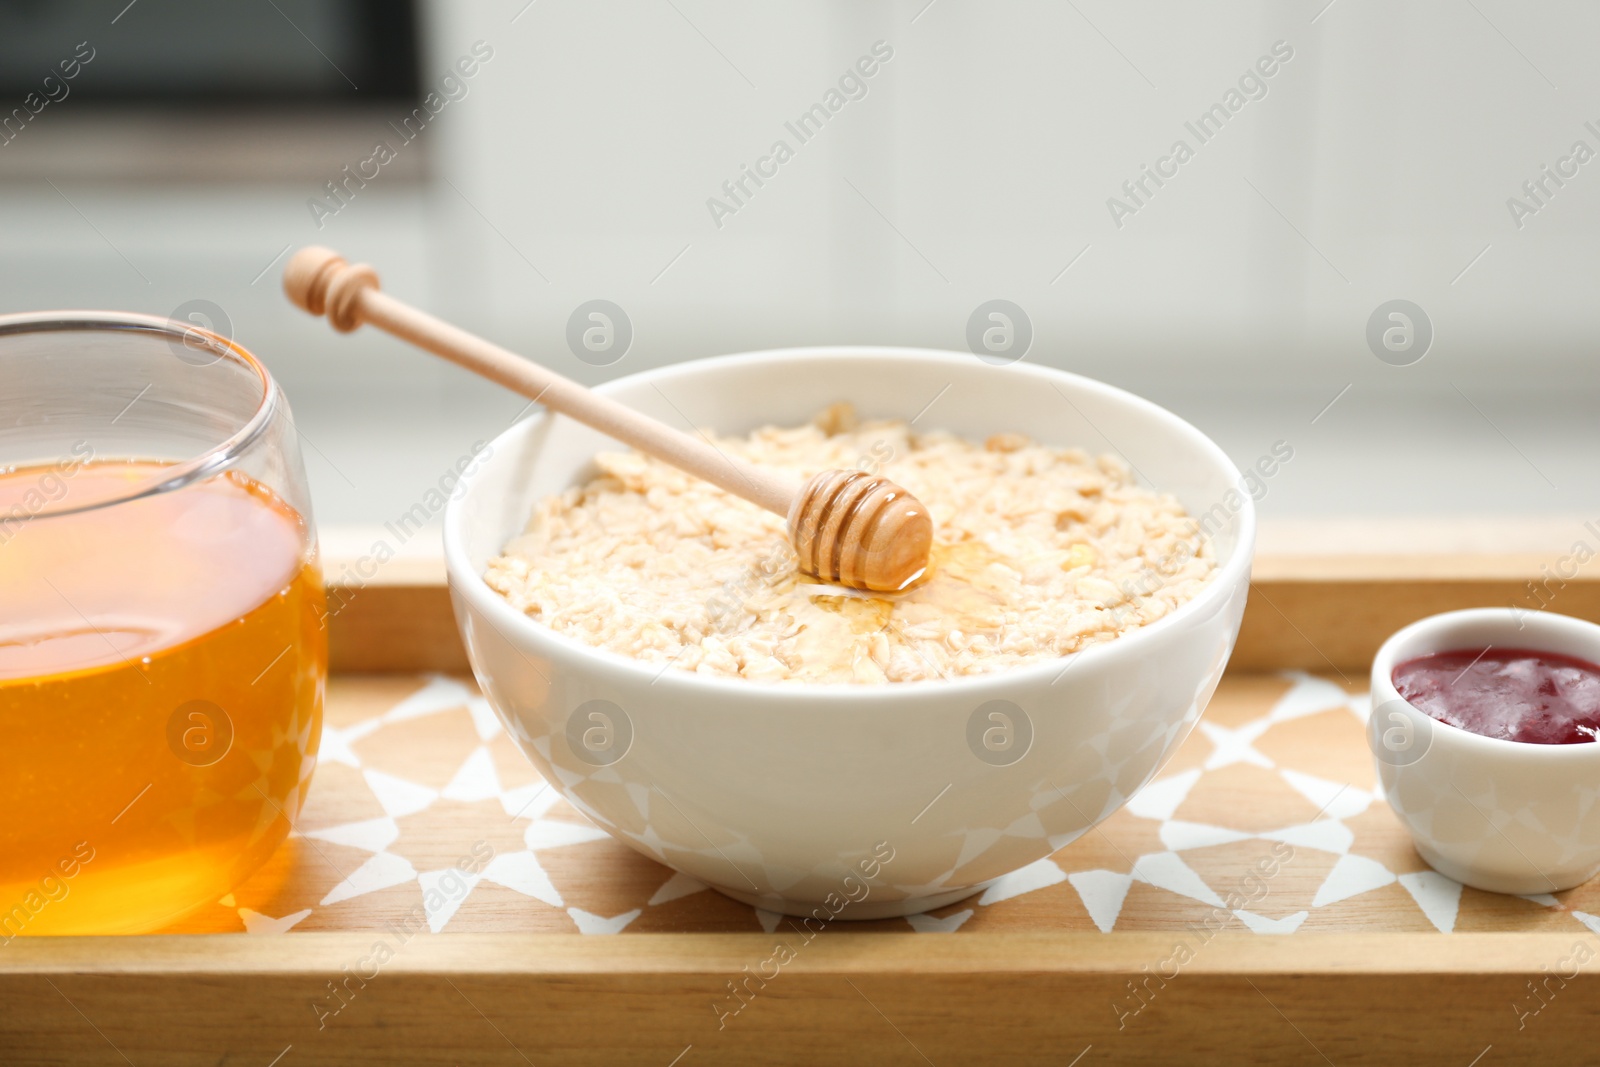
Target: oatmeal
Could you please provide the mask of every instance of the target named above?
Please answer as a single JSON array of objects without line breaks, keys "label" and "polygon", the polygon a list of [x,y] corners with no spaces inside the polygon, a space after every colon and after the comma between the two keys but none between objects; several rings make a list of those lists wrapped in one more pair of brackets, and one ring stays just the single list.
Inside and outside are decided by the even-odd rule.
[{"label": "oatmeal", "polygon": [[568,637],[669,669],[770,682],[883,683],[975,675],[1060,657],[1152,623],[1195,596],[1216,569],[1210,544],[1175,498],[1137,485],[1119,459],[1037,444],[1008,432],[976,444],[944,432],[915,433],[901,421],[857,422],[848,406],[837,404],[803,427],[760,429],[745,439],[715,439],[724,452],[804,478],[826,469],[861,469],[890,478],[925,503],[937,528],[930,567],[924,578],[902,594],[867,594],[821,585],[797,571],[782,518],[638,452],[601,453],[595,479],[538,503],[527,530],[490,563],[484,579],[516,608]]}]

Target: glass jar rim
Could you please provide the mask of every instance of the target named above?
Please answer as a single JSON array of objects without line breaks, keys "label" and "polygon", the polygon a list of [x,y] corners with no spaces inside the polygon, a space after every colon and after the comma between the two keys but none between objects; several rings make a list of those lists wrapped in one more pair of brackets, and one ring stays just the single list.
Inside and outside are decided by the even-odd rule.
[{"label": "glass jar rim", "polygon": [[210,330],[188,322],[140,313],[96,310],[55,310],[0,315],[0,359],[3,359],[3,342],[8,338],[32,333],[121,331],[154,334],[217,354],[218,359],[229,359],[252,373],[261,386],[260,400],[248,419],[232,434],[197,455],[164,467],[161,477],[133,485],[123,492],[90,502],[43,508],[31,514],[32,519],[76,514],[122,504],[185,487],[229,470],[266,431],[280,404],[281,390],[263,364],[242,346]]}]

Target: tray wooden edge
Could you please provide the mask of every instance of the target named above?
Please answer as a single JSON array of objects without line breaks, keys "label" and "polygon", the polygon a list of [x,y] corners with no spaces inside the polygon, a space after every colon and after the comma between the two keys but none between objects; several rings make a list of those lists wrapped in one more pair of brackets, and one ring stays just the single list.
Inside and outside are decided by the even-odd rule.
[{"label": "tray wooden edge", "polygon": [[[445,936],[418,935],[400,945],[384,974],[497,976],[518,979],[590,976],[598,979],[653,975],[737,975],[743,967],[768,957],[780,941],[796,951],[788,972],[903,977],[919,975],[1134,975],[1168,957],[1179,940],[1195,950],[1182,971],[1190,976],[1433,975],[1536,975],[1592,939],[1585,931],[1436,934],[1432,932],[1312,933],[1280,938],[1233,932],[1218,932],[1205,941],[1190,931],[1002,933],[968,936],[892,933],[830,938],[825,930],[806,943],[797,933],[660,933],[623,935],[458,933]],[[335,974],[379,941],[397,942],[383,930],[252,936],[229,933],[114,937],[16,938],[0,952],[0,976],[86,974],[155,978],[206,975],[240,980],[270,976]],[[1579,966],[1586,973],[1600,973],[1600,951]]]},{"label": "tray wooden edge", "polygon": [[[1254,564],[1251,593],[1230,668],[1241,671],[1307,670],[1359,677],[1384,639],[1403,626],[1430,614],[1473,607],[1512,606],[1531,611],[1542,607],[1600,623],[1600,574],[1578,574],[1566,582],[1543,573],[1552,561],[1530,554],[1433,556],[1258,556]],[[442,566],[408,563],[358,584],[329,584],[331,669],[347,673],[410,671],[468,672],[469,665],[457,632]],[[329,559],[325,571],[332,575],[353,573],[337,559]]]},{"label": "tray wooden edge", "polygon": [[1600,968],[1591,952],[1573,973],[1566,962],[1588,934],[1315,934],[1284,938],[1219,933],[1176,971],[1163,965],[1180,933],[955,936],[890,934],[813,939],[776,972],[767,968],[779,934],[416,935],[377,971],[351,976],[380,932],[253,936],[237,934],[73,939],[71,944],[10,943],[0,957],[0,1045],[12,1063],[332,1062],[415,1067],[447,1063],[637,1065],[740,1065],[806,1063],[1069,1064],[1084,1060],[1130,1064],[1319,1062],[1463,1067],[1492,1048],[1516,1062],[1589,1062],[1592,1051]]}]

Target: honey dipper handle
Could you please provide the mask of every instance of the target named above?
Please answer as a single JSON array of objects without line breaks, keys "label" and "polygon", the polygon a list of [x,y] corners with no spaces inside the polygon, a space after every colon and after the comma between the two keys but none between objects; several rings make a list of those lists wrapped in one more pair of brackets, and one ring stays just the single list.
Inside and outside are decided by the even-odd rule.
[{"label": "honey dipper handle", "polygon": [[348,332],[365,322],[517,392],[602,433],[786,518],[800,486],[783,476],[729,456],[705,440],[683,433],[591,390],[555,372],[382,293],[375,270],[364,264],[350,265],[330,249],[312,246],[297,251],[284,270],[284,290],[293,303],[316,316],[326,315],[337,330]]}]

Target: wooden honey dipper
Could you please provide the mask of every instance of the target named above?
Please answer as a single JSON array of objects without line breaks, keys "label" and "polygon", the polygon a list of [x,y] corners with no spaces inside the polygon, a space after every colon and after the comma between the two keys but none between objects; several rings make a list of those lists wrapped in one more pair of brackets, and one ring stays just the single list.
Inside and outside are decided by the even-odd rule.
[{"label": "wooden honey dipper", "polygon": [[328,247],[309,246],[297,251],[284,268],[283,287],[291,302],[315,316],[326,316],[337,331],[348,332],[367,322],[785,518],[801,571],[824,581],[877,592],[904,590],[927,566],[934,527],[926,509],[915,497],[891,481],[856,470],[825,470],[800,486],[784,476],[728,456],[708,443],[667,426],[548,369],[382,293],[376,271],[368,264],[351,265]]}]

